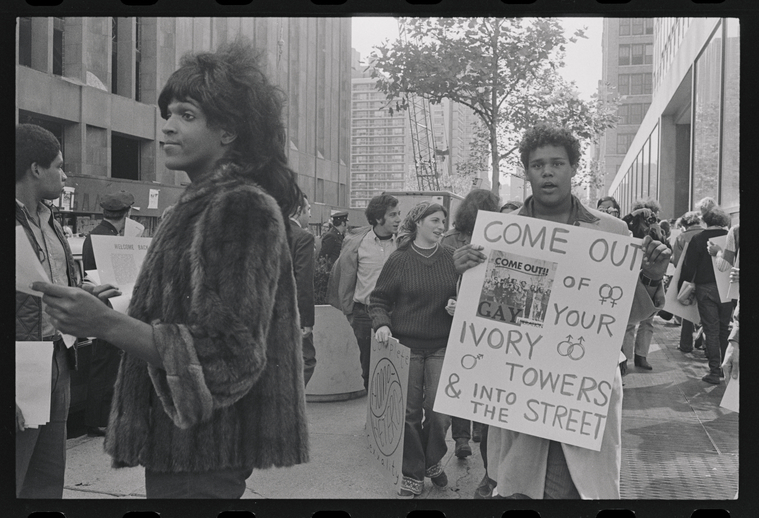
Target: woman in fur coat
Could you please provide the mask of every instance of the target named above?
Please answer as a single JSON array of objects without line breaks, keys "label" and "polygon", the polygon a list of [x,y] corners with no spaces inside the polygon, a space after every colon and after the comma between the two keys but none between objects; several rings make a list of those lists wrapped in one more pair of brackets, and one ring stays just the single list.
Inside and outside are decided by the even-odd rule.
[{"label": "woman in fur coat", "polygon": [[165,160],[168,169],[186,171],[192,182],[157,231],[135,285],[127,316],[112,310],[84,291],[42,283],[36,284],[57,327],[66,333],[103,339],[125,350],[119,370],[105,444],[115,467],[144,465],[147,498],[240,498],[253,468],[294,465],[308,460],[303,371],[294,279],[283,214],[289,214],[302,196],[285,159],[285,131],[281,121],[282,95],[262,74],[250,45],[239,40],[214,52],[186,56],[161,93],[157,103],[166,122],[163,128]]}]

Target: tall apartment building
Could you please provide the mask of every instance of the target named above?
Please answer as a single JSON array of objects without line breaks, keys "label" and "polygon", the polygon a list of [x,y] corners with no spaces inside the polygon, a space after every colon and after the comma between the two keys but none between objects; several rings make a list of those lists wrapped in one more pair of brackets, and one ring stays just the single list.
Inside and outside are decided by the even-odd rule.
[{"label": "tall apartment building", "polygon": [[[444,153],[439,156],[438,167],[441,172],[447,174],[450,179],[458,174],[458,166],[467,161],[470,153],[470,144],[473,139],[478,118],[474,112],[466,106],[444,98],[441,103],[431,106],[433,131],[436,149]],[[488,171],[480,171],[477,177],[479,181],[477,185],[481,188],[489,189],[491,184]],[[452,190],[450,185],[440,186],[445,190]]]},{"label": "tall apartment building", "polygon": [[350,18],[279,18],[23,17],[17,20],[16,121],[37,123],[52,131],[62,143],[70,196],[60,203],[65,222],[81,233],[87,233],[102,216],[98,201],[103,194],[124,188],[135,194],[135,217],[152,233],[164,209],[177,201],[189,179],[185,173],[167,170],[163,162],[163,122],[156,104],[161,89],[185,52],[211,50],[239,35],[248,37],[261,52],[267,76],[287,94],[286,125],[289,142],[287,153],[291,167],[298,173],[298,183],[313,204],[312,222],[326,221],[332,208],[347,208],[350,153]]},{"label": "tall apartment building", "polygon": [[636,198],[650,196],[658,199],[662,207],[662,217],[672,218],[694,209],[699,200],[708,196],[714,198],[737,221],[740,213],[739,184],[740,30],[738,18],[654,18],[653,92],[651,104],[631,143],[608,190],[620,203],[624,213]]},{"label": "tall apartment building", "polygon": [[350,208],[364,209],[371,198],[385,191],[396,191],[404,189],[404,179],[409,168],[413,166],[408,115],[404,112],[395,112],[391,115],[388,109],[385,95],[375,88],[376,81],[363,71],[364,66],[359,64],[360,54],[353,49],[353,71],[351,101],[351,144],[350,167]]},{"label": "tall apartment building", "polygon": [[[610,185],[616,174],[636,134],[651,103],[653,84],[654,24],[653,18],[606,18],[603,22],[602,45],[602,77],[599,88],[599,95],[602,99],[617,94],[621,97],[621,103],[618,108],[617,114],[619,118],[618,126],[605,132],[597,145],[595,158],[605,163],[604,187],[598,192],[598,197],[608,194]],[[607,89],[606,84],[611,85],[612,89]]]}]

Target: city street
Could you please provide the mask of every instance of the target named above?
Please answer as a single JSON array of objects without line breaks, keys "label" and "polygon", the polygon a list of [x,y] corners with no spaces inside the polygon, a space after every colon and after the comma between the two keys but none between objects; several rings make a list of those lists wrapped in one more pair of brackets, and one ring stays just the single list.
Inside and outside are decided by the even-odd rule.
[{"label": "city street", "polygon": [[[709,385],[699,379],[706,371],[706,360],[701,349],[686,355],[677,350],[680,328],[656,317],[654,324],[654,336],[648,358],[654,370],[647,371],[631,366],[624,380],[621,493],[623,499],[681,499],[718,500],[733,499],[738,488],[738,415],[718,406],[726,385]],[[366,397],[347,401],[308,403],[311,444],[311,463],[291,468],[256,471],[248,481],[244,498],[253,499],[383,499],[394,498],[394,490],[383,479],[368,453],[363,433]],[[84,436],[68,439],[68,454],[64,499],[145,498],[143,468],[111,469],[109,456],[102,451],[102,439]],[[453,455],[454,443],[448,432],[448,452],[443,461],[450,482],[446,489],[435,488],[428,479],[420,499],[470,499],[484,472],[478,447],[473,442],[473,455],[461,461]]]}]

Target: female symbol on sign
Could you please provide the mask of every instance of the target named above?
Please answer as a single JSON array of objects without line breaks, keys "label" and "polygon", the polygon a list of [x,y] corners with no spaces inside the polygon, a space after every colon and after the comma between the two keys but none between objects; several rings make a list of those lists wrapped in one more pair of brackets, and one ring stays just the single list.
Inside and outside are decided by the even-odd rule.
[{"label": "female symbol on sign", "polygon": [[557,347],[557,351],[559,355],[564,356],[576,361],[581,359],[585,355],[585,350],[582,344],[583,338],[579,338],[577,343],[571,343],[572,336],[570,335],[567,340],[560,342]]},{"label": "female symbol on sign", "polygon": [[612,307],[614,307],[619,299],[621,299],[623,292],[622,288],[618,286],[613,287],[608,284],[603,284],[599,289],[600,300],[603,305],[609,299]]},{"label": "female symbol on sign", "polygon": [[482,358],[482,353],[476,356],[469,354],[465,354],[461,359],[461,364],[463,368],[469,370],[473,369],[476,365],[478,359]]}]

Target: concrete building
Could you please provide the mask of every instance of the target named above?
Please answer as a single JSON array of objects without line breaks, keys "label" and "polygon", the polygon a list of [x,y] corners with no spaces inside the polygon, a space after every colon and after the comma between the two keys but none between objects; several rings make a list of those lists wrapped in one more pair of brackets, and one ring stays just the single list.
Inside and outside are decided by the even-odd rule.
[{"label": "concrete building", "polygon": [[608,190],[618,200],[624,214],[636,198],[651,196],[660,200],[663,218],[679,217],[686,211],[694,209],[699,200],[707,196],[713,197],[737,222],[740,210],[739,187],[739,125],[740,45],[739,22],[737,18],[656,18],[654,22],[653,90],[651,104],[632,141]]},{"label": "concrete building", "polygon": [[247,36],[261,51],[266,73],[287,95],[288,155],[291,167],[298,173],[298,182],[313,204],[312,225],[327,220],[331,209],[348,207],[350,144],[350,18],[273,18],[27,17],[17,20],[16,121],[37,123],[52,131],[62,143],[69,196],[60,202],[65,221],[78,233],[87,233],[101,216],[99,196],[123,188],[135,194],[137,211],[133,213],[151,235],[164,209],[177,201],[189,179],[186,174],[164,168],[162,121],[156,102],[161,89],[185,52],[211,50],[239,35]]},{"label": "concrete building", "polygon": [[622,97],[618,110],[619,121],[617,127],[606,131],[601,137],[597,146],[595,158],[605,164],[604,186],[598,194],[597,198],[608,194],[610,186],[651,103],[653,79],[654,20],[650,18],[605,18],[603,22],[602,45],[602,77],[599,88],[599,97],[603,99],[617,94]]},{"label": "concrete building", "polygon": [[[444,99],[440,104],[430,106],[432,113],[432,124],[436,149],[439,151],[438,169],[444,174],[442,184],[449,182],[458,175],[458,167],[469,159],[470,145],[475,135],[476,123],[479,117],[469,108],[459,103]],[[487,189],[491,188],[491,183],[488,170],[483,170],[477,176],[477,187]],[[443,190],[453,190],[451,185],[440,185]]]},{"label": "concrete building", "polygon": [[371,198],[385,191],[397,191],[405,189],[404,180],[408,171],[413,170],[413,165],[408,114],[404,112],[394,112],[391,116],[384,94],[375,88],[376,80],[371,78],[369,73],[364,72],[365,65],[361,65],[359,53],[353,50],[353,71],[351,101],[350,208],[364,209]]}]

